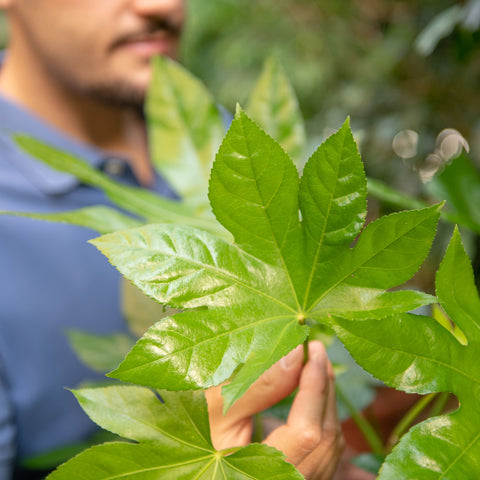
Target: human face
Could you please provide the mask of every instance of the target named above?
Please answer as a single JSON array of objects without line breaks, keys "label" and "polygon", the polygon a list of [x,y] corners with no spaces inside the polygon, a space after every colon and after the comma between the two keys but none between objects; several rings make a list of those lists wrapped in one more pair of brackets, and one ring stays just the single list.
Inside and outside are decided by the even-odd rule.
[{"label": "human face", "polygon": [[[45,72],[63,88],[113,104],[139,106],[143,103],[145,93],[151,77],[150,59],[153,55],[158,54],[175,57],[185,13],[184,0],[7,0],[6,10],[10,20],[12,52],[29,51],[31,59],[35,59],[37,69]],[[24,49],[16,49],[18,44],[24,44]]]}]

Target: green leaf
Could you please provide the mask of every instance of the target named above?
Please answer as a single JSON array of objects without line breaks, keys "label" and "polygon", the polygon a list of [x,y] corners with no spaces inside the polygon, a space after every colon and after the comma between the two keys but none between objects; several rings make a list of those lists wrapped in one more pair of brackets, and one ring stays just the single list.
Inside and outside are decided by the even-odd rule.
[{"label": "green leaf", "polygon": [[437,301],[436,297],[421,292],[405,290],[386,292],[382,289],[364,288],[343,284],[333,290],[318,303],[311,315],[313,318],[322,318],[327,314],[337,315],[352,320],[359,320],[367,318],[372,319],[380,319],[395,313],[402,313],[414,310],[421,306],[433,303]]},{"label": "green leaf", "polygon": [[[291,292],[285,284],[283,272],[245,253],[236,246],[206,232],[185,226],[160,224],[143,226],[139,228],[109,234],[90,241],[104,253],[123,275],[150,297],[161,303],[180,308],[193,308],[203,306],[220,306],[235,305],[248,300],[254,295],[282,306],[289,312],[293,312],[294,300]],[[271,296],[273,288],[279,295]]]},{"label": "green leaf", "polygon": [[146,102],[146,112],[149,135],[149,141],[153,164],[187,204],[209,210],[207,194],[209,176],[212,163],[224,134],[223,121],[212,96],[202,84],[185,69],[173,61],[164,57],[156,57],[153,62],[153,80],[150,85]]},{"label": "green leaf", "polygon": [[160,304],[145,295],[137,288],[124,278],[122,276],[121,283],[121,306],[122,312],[132,333],[138,338],[142,336],[152,325],[161,319],[179,312],[179,310],[170,308],[168,306]]},{"label": "green leaf", "polygon": [[[398,208],[415,209],[419,209],[427,207],[428,203],[394,189],[378,180],[370,178],[367,181],[369,195]],[[466,227],[475,232],[480,233],[480,222],[473,220],[474,216],[470,214],[470,208],[467,210],[461,208],[455,213],[448,211],[442,211],[441,216],[442,220],[454,224],[458,224]],[[433,196],[440,200],[447,200],[450,206],[458,204],[454,197],[449,198],[443,189],[437,187],[437,182],[434,177],[433,181],[427,183],[426,188]],[[465,190],[462,187],[457,186],[452,189],[454,193]],[[449,180],[449,174],[444,174],[441,179]],[[477,205],[473,201],[469,200],[471,206]],[[464,180],[469,175],[464,175]],[[473,175],[478,177],[478,174]]]},{"label": "green leaf", "polygon": [[297,165],[301,163],[305,149],[306,141],[305,127],[295,93],[283,69],[278,61],[272,57],[265,64],[261,75],[250,94],[247,109],[248,114],[272,137],[279,143],[292,158]]},{"label": "green leaf", "polygon": [[285,355],[295,346],[303,342],[308,333],[308,328],[297,323],[293,314],[285,314],[279,306],[258,308],[247,303],[240,308],[213,309],[184,312],[160,321],[148,330],[117,369],[111,372],[108,376],[137,384],[172,390],[181,390],[207,388],[219,384],[230,377],[239,365],[246,364],[237,374],[230,389],[237,389],[238,395],[232,397],[231,402],[240,397],[247,388],[264,371]]},{"label": "green leaf", "polygon": [[286,273],[293,289],[301,292],[305,275],[303,271],[304,259],[301,249],[302,241],[302,233],[298,209],[298,173],[290,158],[273,139],[268,136],[239,108],[217,155],[211,175],[209,195],[213,211],[217,219],[234,235],[235,241],[241,248],[262,260],[282,268]]},{"label": "green leaf", "polygon": [[105,373],[117,367],[134,344],[136,340],[132,337],[122,333],[118,333],[107,335],[97,335],[83,332],[78,330],[71,329],[66,332],[71,346],[82,361],[88,366],[94,370],[100,372]]},{"label": "green leaf", "polygon": [[451,161],[450,165],[446,165],[442,172],[434,177],[431,182],[426,183],[426,190],[436,198],[446,200],[446,207],[458,217],[457,222],[468,227],[472,230],[480,234],[480,212],[478,206],[480,203],[480,173],[470,158],[463,152],[461,155]]},{"label": "green leaf", "polygon": [[[232,405],[265,370],[306,339],[310,330],[304,322],[325,322],[332,313],[361,318],[379,318],[390,312],[404,312],[433,301],[433,297],[415,291],[385,292],[383,282],[390,288],[406,280],[414,273],[427,253],[434,236],[439,207],[393,215],[369,225],[353,249],[348,246],[360,228],[364,212],[365,179],[348,123],[311,158],[304,174],[314,176],[314,182],[303,178],[304,185],[312,185],[306,198],[301,222],[298,202],[299,182],[297,170],[284,151],[239,109],[222,144],[212,170],[210,196],[214,212],[234,236],[236,243],[232,245],[206,232],[186,226],[152,225],[106,235],[93,241],[125,277],[150,297],[161,303],[184,309],[197,309],[168,317],[151,327],[111,376],[143,385],[174,390],[205,388],[231,380],[224,390],[226,408]],[[303,232],[327,201],[335,205],[323,211],[325,238],[317,242],[315,255],[305,262],[311,249]],[[324,193],[320,180],[321,164],[327,162],[327,173],[334,163],[341,174],[331,175]],[[326,243],[330,249],[329,261],[323,263],[322,249]],[[306,262],[313,274],[309,280],[310,292],[306,291]],[[314,198],[328,199],[319,201],[313,206]],[[350,180],[350,176],[360,176],[359,180]]]},{"label": "green leaf", "polygon": [[426,479],[442,479],[475,478],[480,475],[480,417],[478,405],[480,401],[480,365],[478,361],[478,353],[480,346],[480,301],[475,287],[472,269],[462,245],[459,233],[456,229],[436,277],[436,292],[441,304],[453,322],[459,326],[466,337],[467,343],[459,341],[452,332],[433,318],[408,314],[402,314],[379,320],[368,320],[357,322],[340,318],[334,318],[333,327],[359,364],[389,385],[405,391],[418,393],[451,392],[458,397],[460,408],[454,413],[431,419],[414,427],[402,439],[389,456],[381,470],[379,479],[419,478]]},{"label": "green leaf", "polygon": [[436,290],[442,306],[451,319],[457,324],[466,336],[468,341],[473,338],[480,338],[480,301],[477,289],[476,290],[473,271],[468,257],[463,247],[458,229],[456,227],[454,232],[443,261],[438,271],[436,279]]},{"label": "green leaf", "polygon": [[[347,119],[341,129],[326,140],[310,158],[305,167],[300,186],[300,203],[306,240],[306,264],[311,266],[308,276],[307,291],[305,297],[307,304],[311,294],[316,295],[314,284],[318,282],[320,268],[326,259],[336,256],[346,250],[362,229],[366,215],[366,181],[360,156]],[[303,308],[307,309],[308,305],[304,303]]]},{"label": "green leaf", "polygon": [[116,181],[77,158],[68,153],[42,143],[31,137],[20,134],[16,134],[12,137],[21,149],[45,163],[52,168],[73,175],[86,184],[102,189],[112,202],[121,208],[142,218],[146,222],[159,222],[187,224],[211,230],[220,235],[225,235],[216,222],[209,218],[200,218],[194,209],[179,202],[161,197],[143,188],[129,186]]},{"label": "green leaf", "polygon": [[49,476],[48,480],[108,480],[132,478],[145,480],[168,479],[174,480],[185,479],[239,480],[273,478],[280,480],[299,480],[303,478],[292,465],[286,462],[282,453],[264,445],[252,445],[217,452],[213,447],[210,437],[207,406],[203,394],[190,392],[172,394],[162,391],[163,403],[149,390],[137,387],[122,386],[95,389],[79,390],[74,393],[90,417],[101,425],[127,438],[141,442],[137,444],[115,442],[93,447],[65,463]]},{"label": "green leaf", "polygon": [[0,215],[11,215],[49,221],[76,225],[92,229],[102,234],[109,233],[113,231],[134,227],[143,223],[114,209],[101,205],[69,211],[43,214],[39,213],[14,212],[0,211]]}]

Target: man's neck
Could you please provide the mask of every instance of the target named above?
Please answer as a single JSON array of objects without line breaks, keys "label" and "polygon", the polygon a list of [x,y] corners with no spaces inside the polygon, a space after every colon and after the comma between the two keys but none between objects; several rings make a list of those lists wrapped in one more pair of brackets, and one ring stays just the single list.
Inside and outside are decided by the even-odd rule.
[{"label": "man's neck", "polygon": [[132,108],[111,106],[86,96],[70,91],[52,80],[48,72],[42,72],[37,66],[35,74],[21,62],[16,61],[15,52],[9,52],[2,67],[0,78],[0,90],[3,95],[31,111],[44,120],[72,137],[106,151],[123,156],[128,159],[137,178],[143,185],[148,186],[153,182],[153,172],[148,156],[145,125],[140,113]]}]

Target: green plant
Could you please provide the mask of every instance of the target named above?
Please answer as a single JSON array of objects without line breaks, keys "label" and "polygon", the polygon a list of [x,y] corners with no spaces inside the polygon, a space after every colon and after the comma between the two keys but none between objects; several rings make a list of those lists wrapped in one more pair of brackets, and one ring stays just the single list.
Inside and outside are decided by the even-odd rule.
[{"label": "green plant", "polygon": [[[175,188],[184,189],[184,201],[177,205],[137,189],[125,188],[85,166],[82,162],[19,135],[17,143],[52,166],[74,173],[87,183],[104,189],[114,202],[143,218],[139,222],[168,221],[109,233],[93,241],[132,283],[161,303],[184,309],[152,326],[111,376],[160,390],[164,406],[149,389],[127,386],[76,391],[76,396],[89,415],[103,427],[140,444],[116,442],[94,447],[60,467],[50,478],[124,478],[144,472],[142,478],[193,478],[269,478],[302,478],[279,454],[261,444],[217,453],[210,443],[205,405],[201,393],[164,391],[201,389],[230,380],[223,390],[228,409],[261,373],[296,346],[307,340],[312,327],[325,325],[334,330],[360,363],[394,387],[422,393],[453,390],[463,403],[459,413],[415,427],[388,456],[379,478],[460,478],[465,471],[478,471],[478,437],[468,428],[469,437],[462,439],[463,417],[471,414],[477,399],[467,399],[466,391],[475,385],[475,315],[479,301],[470,279],[467,260],[456,233],[437,277],[437,293],[447,313],[467,337],[468,345],[463,345],[435,319],[406,313],[416,307],[434,302],[436,298],[418,291],[392,290],[412,277],[429,251],[440,212],[439,205],[383,217],[363,228],[366,212],[366,178],[348,122],[318,148],[305,165],[301,180],[287,153],[239,108],[218,152],[211,174],[209,196],[213,212],[225,229],[216,224],[201,192],[181,182]],[[189,137],[191,148],[178,157],[178,146],[186,141],[181,135],[172,140],[175,176],[193,162],[200,162],[202,172],[210,166],[200,158],[204,143],[194,141],[217,136],[217,118],[212,101],[192,107],[202,109],[207,126],[190,114],[183,115],[177,129]],[[111,209],[100,211],[96,208],[63,216],[61,220],[82,223],[103,232],[131,226],[131,219]],[[264,116],[295,145],[288,151],[301,152],[304,138],[291,111],[268,108],[258,109],[257,120]],[[448,422],[448,436],[459,448],[439,448],[434,445]],[[421,457],[409,463],[409,445],[429,452],[427,466]],[[160,59],[155,72],[162,76],[178,67]],[[469,292],[455,306],[451,292]],[[267,96],[256,95],[254,103],[272,105]],[[282,80],[272,63],[266,74]],[[196,427],[196,434],[184,425],[188,417]],[[452,370],[462,375],[458,382],[449,380]],[[454,368],[447,367],[449,353],[455,360]],[[290,94],[285,95],[288,104],[296,110]],[[169,98],[173,90],[165,89],[162,98]],[[162,129],[162,123],[153,121],[153,138],[155,127]],[[457,259],[463,268],[452,267]],[[453,285],[446,278],[456,276]],[[102,217],[110,219],[106,227]]]}]

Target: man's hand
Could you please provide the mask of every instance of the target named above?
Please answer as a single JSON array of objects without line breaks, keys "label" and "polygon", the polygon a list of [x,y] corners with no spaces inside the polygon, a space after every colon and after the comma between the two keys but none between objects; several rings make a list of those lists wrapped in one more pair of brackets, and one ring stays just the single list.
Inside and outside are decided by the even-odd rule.
[{"label": "man's hand", "polygon": [[329,480],[333,477],[344,446],[343,438],[336,410],[333,368],[329,361],[324,347],[320,342],[312,341],[309,345],[309,361],[303,366],[303,352],[301,346],[294,350],[263,374],[250,388],[245,395],[234,404],[224,417],[222,412],[223,404],[220,387],[209,389],[206,393],[208,404],[212,437],[215,448],[220,449],[246,445],[251,442],[252,428],[252,416],[272,406],[299,388],[285,425],[280,426],[267,436],[264,442],[284,452],[289,462],[295,465],[308,480]]}]

